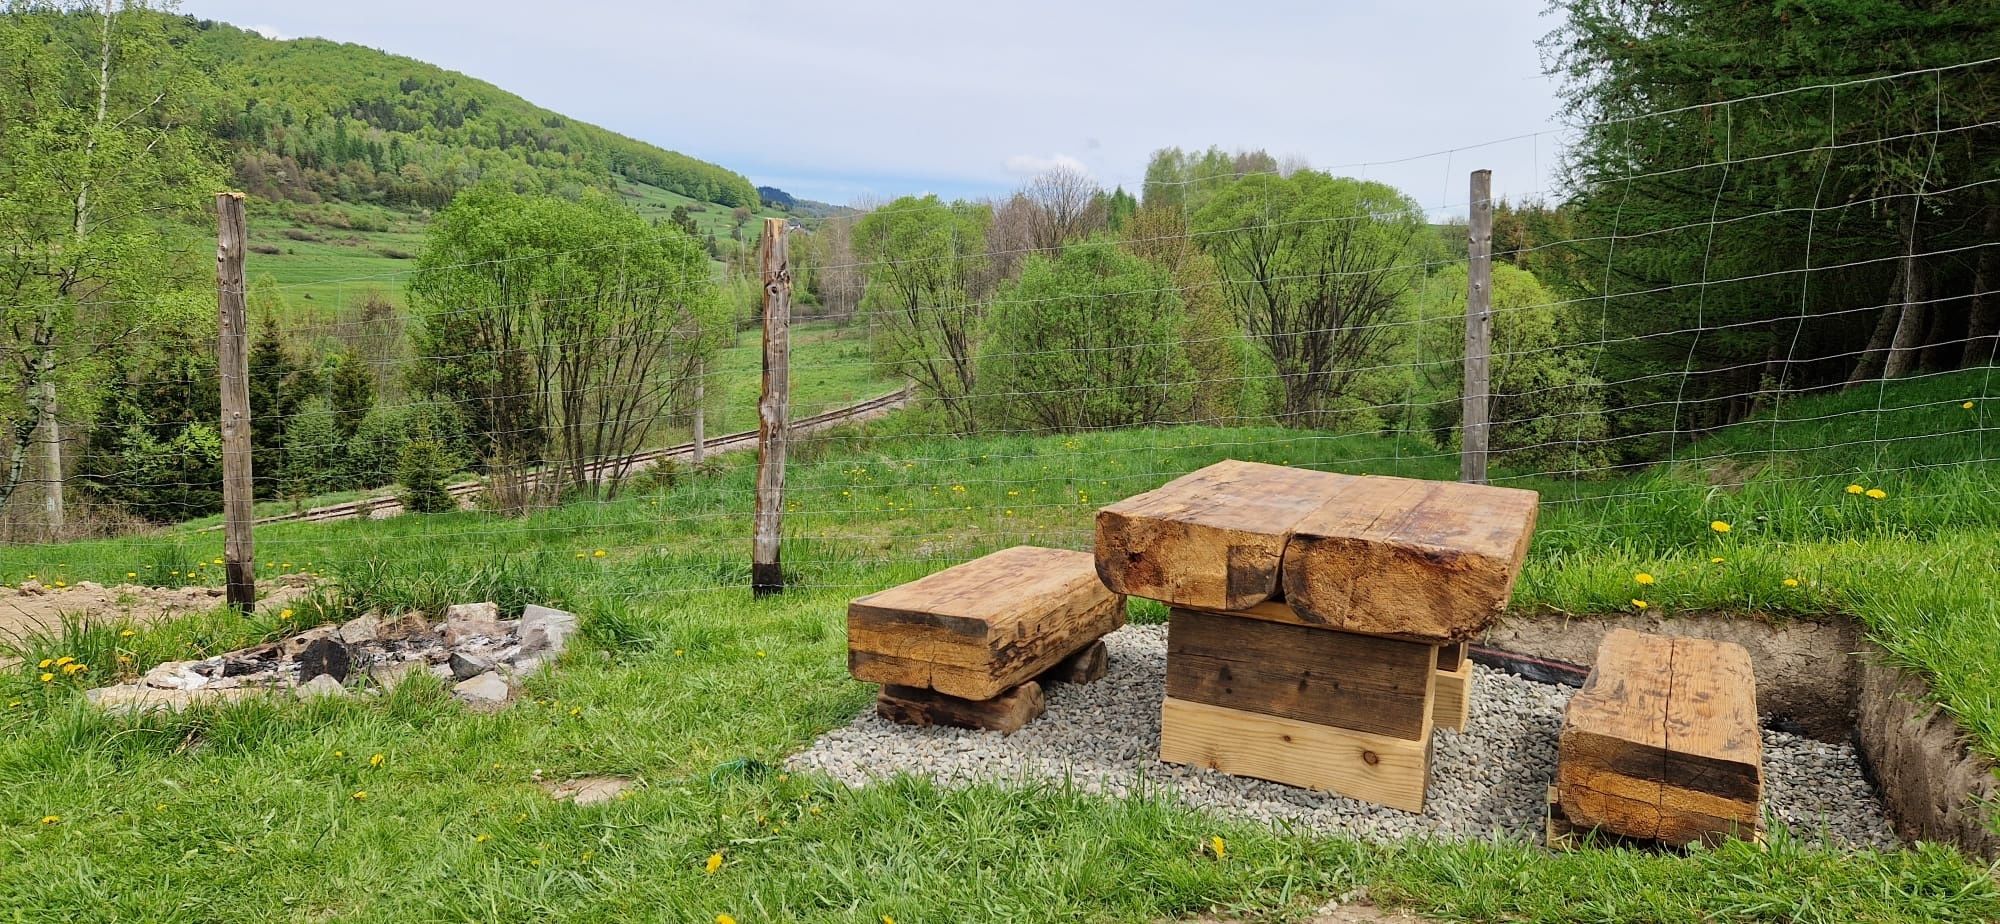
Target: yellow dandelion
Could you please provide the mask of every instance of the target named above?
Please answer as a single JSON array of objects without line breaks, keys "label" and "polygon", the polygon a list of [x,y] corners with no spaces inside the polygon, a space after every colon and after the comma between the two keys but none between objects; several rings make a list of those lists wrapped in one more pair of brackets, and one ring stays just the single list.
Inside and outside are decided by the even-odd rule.
[{"label": "yellow dandelion", "polygon": [[1866,497],[1877,500],[1884,499],[1888,496],[1885,490],[1877,488],[1866,491]]},{"label": "yellow dandelion", "polygon": [[125,576],[128,579],[132,579],[137,577],[136,572],[127,572]]},{"label": "yellow dandelion", "polygon": [[587,558],[587,553],[578,550],[575,554],[575,558],[579,559],[583,559]]},{"label": "yellow dandelion", "polygon": [[55,677],[54,673],[46,672],[39,673],[39,682],[46,683],[52,682]]},{"label": "yellow dandelion", "polygon": [[71,656],[63,656],[56,659],[55,664],[58,667],[62,667],[75,662],[75,658]]},{"label": "yellow dandelion", "polygon": [[45,669],[51,667],[54,663],[53,659],[44,658],[39,662],[38,667]]},{"label": "yellow dandelion", "polygon": [[385,755],[381,753],[375,753],[369,759],[369,766],[379,768],[385,761]]},{"label": "yellow dandelion", "polygon": [[1656,579],[1650,573],[1642,572],[1638,572],[1633,575],[1633,579],[1637,584],[1644,585],[1652,585],[1656,583]]},{"label": "yellow dandelion", "polygon": [[582,711],[580,707],[574,707],[568,711],[571,717],[578,717]]},{"label": "yellow dandelion", "polygon": [[1975,402],[1969,400],[1962,403],[1961,408],[1970,410],[1975,407]]},{"label": "yellow dandelion", "polygon": [[128,628],[120,631],[120,638],[130,638],[136,636],[136,630]]},{"label": "yellow dandelion", "polygon": [[705,872],[709,874],[715,873],[722,867],[724,860],[722,853],[717,852],[710,855],[705,864]]},{"label": "yellow dandelion", "polygon": [[1859,495],[1864,493],[1864,487],[1859,484],[1850,484],[1845,487],[1845,492],[1850,495]]},{"label": "yellow dandelion", "polygon": [[1637,610],[1646,610],[1650,605],[1646,600],[1634,598],[1630,602],[1633,607]]},{"label": "yellow dandelion", "polygon": [[221,565],[225,563],[223,558],[217,558],[213,559],[211,563],[215,565]]},{"label": "yellow dandelion", "polygon": [[1717,533],[1725,534],[1731,531],[1732,527],[1730,523],[1720,520],[1715,520],[1710,523],[1710,529]]},{"label": "yellow dandelion", "polygon": [[604,558],[607,554],[607,550],[599,548],[593,551],[592,556],[598,558]]},{"label": "yellow dandelion", "polygon": [[1721,564],[1725,563],[1725,558],[1720,556],[1715,556],[1710,559],[1710,564]]},{"label": "yellow dandelion", "polygon": [[41,817],[40,823],[44,825],[52,825],[61,822],[61,816],[52,814]]},{"label": "yellow dandelion", "polygon": [[484,833],[479,833],[474,839],[476,843],[484,843],[490,840],[490,836]]},{"label": "yellow dandelion", "polygon": [[68,586],[66,582],[58,580],[54,582],[54,586],[58,588],[64,588]]},{"label": "yellow dandelion", "polygon": [[352,798],[355,800],[367,800],[369,793],[365,790],[359,790],[353,793]]},{"label": "yellow dandelion", "polygon": [[766,657],[767,653],[763,650],[756,650],[756,657],[761,658]]},{"label": "yellow dandelion", "polygon": [[1783,579],[1783,586],[1790,588],[1795,588],[1800,586],[1800,581],[1796,578],[1788,578]]},{"label": "yellow dandelion", "polygon": [[1218,859],[1222,859],[1226,858],[1227,849],[1225,841],[1220,835],[1210,837],[1208,845],[1214,855]]},{"label": "yellow dandelion", "polygon": [[280,618],[283,620],[290,620],[294,618],[294,610],[287,608],[280,611]]},{"label": "yellow dandelion", "polygon": [[345,754],[343,750],[335,750],[332,755],[336,758],[344,758]]},{"label": "yellow dandelion", "polygon": [[62,672],[65,675],[73,675],[88,668],[84,665],[79,663],[73,663],[63,667]]},{"label": "yellow dandelion", "polygon": [[728,914],[724,913],[716,915],[715,924],[737,924],[736,918]]}]

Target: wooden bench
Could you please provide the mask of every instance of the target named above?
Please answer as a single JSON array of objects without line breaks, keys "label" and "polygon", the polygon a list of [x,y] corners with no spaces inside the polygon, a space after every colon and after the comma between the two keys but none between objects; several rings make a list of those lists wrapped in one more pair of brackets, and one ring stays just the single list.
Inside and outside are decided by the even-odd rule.
[{"label": "wooden bench", "polygon": [[1013,732],[1044,711],[1044,683],[1092,681],[1103,675],[1106,660],[1101,638],[1125,623],[1125,599],[1100,583],[1090,553],[1022,546],[1001,551],[853,601],[848,608],[849,668],[856,679],[883,685],[877,712],[893,721],[917,725],[941,724]]},{"label": "wooden bench", "polygon": [[1740,645],[1703,639],[1660,636],[1618,628],[1605,636],[1586,684],[1569,702],[1559,744],[1556,794],[1564,818],[1577,827],[1680,846],[1697,841],[1713,844],[1727,837],[1754,839],[1761,830],[1762,761],[1754,673],[1748,652]]}]

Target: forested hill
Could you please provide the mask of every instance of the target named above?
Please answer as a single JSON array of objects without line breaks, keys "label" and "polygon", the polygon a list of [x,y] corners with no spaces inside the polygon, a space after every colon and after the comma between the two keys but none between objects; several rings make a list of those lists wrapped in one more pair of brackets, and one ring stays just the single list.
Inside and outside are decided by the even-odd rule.
[{"label": "forested hill", "polygon": [[759,197],[749,180],[733,171],[552,112],[484,81],[408,58],[356,45],[317,39],[273,40],[226,23],[185,18],[190,46],[213,66],[217,78],[216,129],[240,183],[248,192],[268,198],[312,203],[324,199],[412,206],[442,207],[459,190],[483,180],[500,180],[522,188],[612,187],[618,178],[662,188],[701,201],[756,208]]}]

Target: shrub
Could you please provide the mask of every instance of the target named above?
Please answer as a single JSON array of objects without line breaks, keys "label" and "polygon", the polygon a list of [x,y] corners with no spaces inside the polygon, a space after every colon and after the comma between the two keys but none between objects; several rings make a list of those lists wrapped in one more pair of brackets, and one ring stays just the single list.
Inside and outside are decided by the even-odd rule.
[{"label": "shrub", "polygon": [[449,493],[447,479],[459,467],[449,456],[443,444],[425,424],[419,423],[401,449],[398,462],[398,481],[404,487],[399,499],[408,513],[425,513],[447,512],[457,508],[456,499]]}]

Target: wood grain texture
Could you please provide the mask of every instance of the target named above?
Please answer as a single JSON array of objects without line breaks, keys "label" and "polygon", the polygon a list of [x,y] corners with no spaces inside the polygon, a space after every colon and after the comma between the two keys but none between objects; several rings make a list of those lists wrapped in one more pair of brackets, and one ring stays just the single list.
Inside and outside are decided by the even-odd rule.
[{"label": "wood grain texture", "polygon": [[1461,482],[1487,484],[1492,336],[1491,281],[1492,207],[1491,170],[1473,170],[1470,181],[1468,233],[1468,283],[1461,414]]},{"label": "wood grain texture", "polygon": [[1456,644],[1440,646],[1438,658],[1438,670],[1443,671],[1456,671],[1460,664],[1469,659],[1470,642],[1460,642]]},{"label": "wood grain texture", "polygon": [[1171,612],[1168,640],[1167,695],[1172,698],[1410,740],[1429,734],[1437,648],[1425,644],[1177,609]]},{"label": "wood grain texture", "polygon": [[245,252],[247,245],[244,194],[226,191],[216,195],[218,217],[217,274],[219,331],[217,356],[220,385],[220,436],[222,441],[226,600],[245,613],[251,611],[255,602],[253,522],[252,415],[249,398],[247,328],[245,293]]},{"label": "wood grain texture", "polygon": [[1469,640],[1493,622],[1504,609],[1526,553],[1536,517],[1538,496],[1529,490],[1372,476],[1354,479],[1336,497],[1294,524],[1282,567],[1284,600],[1300,617],[1343,631],[1433,639],[1440,644]]},{"label": "wood grain texture", "polygon": [[959,698],[920,688],[886,685],[877,696],[877,713],[883,718],[896,723],[924,727],[941,725],[980,729],[1012,734],[1045,712],[1046,702],[1042,687],[1036,681],[1028,681],[987,700],[977,701]]},{"label": "wood grain texture", "polygon": [[1114,591],[1192,608],[1238,610],[1269,600],[1278,593],[1280,568],[1292,526],[1337,493],[1353,476],[1227,459],[1170,482],[1162,487],[1101,508],[1096,519],[1097,568],[1104,583]]},{"label": "wood grain texture", "polygon": [[752,587],[754,595],[763,596],[783,590],[781,551],[784,479],[789,429],[789,344],[792,279],[788,258],[785,218],[765,219],[760,251],[763,286],[763,379],[759,410],[759,434],[753,545]]},{"label": "wood grain texture", "polygon": [[1454,669],[1448,670],[1440,668],[1436,674],[1432,716],[1435,726],[1463,733],[1469,718],[1469,706],[1472,693],[1472,663],[1468,660],[1460,660]]},{"label": "wood grain texture", "polygon": [[1559,746],[1557,788],[1564,813],[1573,823],[1673,844],[1754,836],[1761,826],[1762,744],[1757,720],[1754,673],[1748,652],[1736,644],[1702,639],[1669,637],[1618,629],[1605,636],[1589,679],[1568,705]]},{"label": "wood grain texture", "polygon": [[1099,582],[1089,553],[1023,546],[1004,550],[850,602],[848,613],[849,664],[852,675],[863,681],[931,689],[964,699],[985,700],[1053,668],[1064,659],[1125,623],[1125,601]]},{"label": "wood grain texture", "polygon": [[1161,760],[1325,791],[1412,812],[1422,812],[1427,789],[1431,755],[1430,734],[1413,742],[1167,697],[1162,709]]}]

